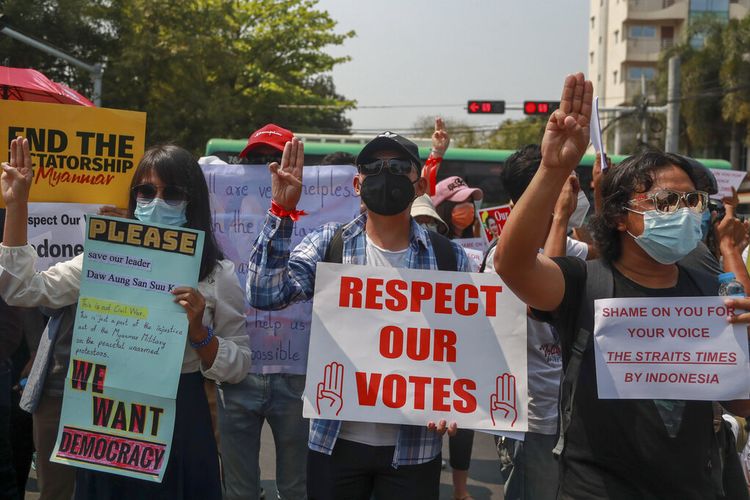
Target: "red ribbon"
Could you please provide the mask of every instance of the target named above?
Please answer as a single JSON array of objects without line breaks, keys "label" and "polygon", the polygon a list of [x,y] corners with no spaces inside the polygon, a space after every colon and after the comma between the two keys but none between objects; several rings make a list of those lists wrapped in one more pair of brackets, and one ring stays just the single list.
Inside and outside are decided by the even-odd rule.
[{"label": "red ribbon", "polygon": [[428,181],[429,188],[429,192],[430,196],[434,196],[436,191],[436,183],[437,173],[440,165],[442,161],[442,157],[438,157],[433,155],[431,152],[425,163],[423,170],[423,175]]},{"label": "red ribbon", "polygon": [[282,207],[272,200],[270,211],[273,214],[281,218],[286,217],[290,217],[294,222],[298,221],[300,217],[308,215],[304,210],[298,210],[294,209],[290,211],[286,210]]}]

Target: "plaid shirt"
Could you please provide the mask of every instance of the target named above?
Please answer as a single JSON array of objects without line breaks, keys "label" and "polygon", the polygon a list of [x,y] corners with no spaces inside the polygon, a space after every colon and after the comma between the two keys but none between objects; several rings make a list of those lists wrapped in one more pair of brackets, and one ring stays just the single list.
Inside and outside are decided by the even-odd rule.
[{"label": "plaid shirt", "polygon": [[[246,289],[249,302],[253,307],[263,310],[281,309],[296,301],[311,299],[314,292],[316,264],[324,259],[327,248],[340,224],[330,223],[307,235],[290,254],[290,245],[293,223],[289,217],[281,218],[268,213],[261,233],[255,242],[250,256]],[[392,466],[421,464],[432,460],[441,452],[442,438],[424,426],[400,425]],[[437,269],[437,264],[428,233],[411,218],[410,242],[405,267],[412,269]],[[343,243],[343,263],[366,265],[366,237],[365,233],[366,213],[345,225],[342,235]],[[341,428],[341,421],[312,419],[308,445],[309,449],[331,455]],[[470,263],[464,251],[458,244],[452,243],[458,271],[471,272]]]}]

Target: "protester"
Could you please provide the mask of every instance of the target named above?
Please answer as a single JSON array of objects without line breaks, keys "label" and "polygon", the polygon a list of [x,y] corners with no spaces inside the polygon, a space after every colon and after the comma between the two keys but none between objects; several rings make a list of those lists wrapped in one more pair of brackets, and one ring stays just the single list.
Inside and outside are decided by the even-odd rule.
[{"label": "protester", "polygon": [[[505,500],[554,500],[557,496],[559,468],[552,452],[557,440],[558,398],[562,373],[562,360],[558,336],[547,323],[527,318],[527,355],[528,377],[528,429],[523,440],[506,439],[505,448],[511,448],[513,467],[504,485]],[[563,185],[554,208],[546,220],[547,232],[542,250],[548,257],[570,256],[585,260],[588,256],[588,246],[567,236],[570,218],[576,212],[580,187],[576,176],[571,175]],[[501,179],[513,206],[519,201],[542,163],[541,148],[537,145],[527,145],[510,156],[504,164]],[[493,265],[496,246],[492,246],[488,252],[484,272],[495,272]]]},{"label": "protester", "polygon": [[[356,160],[355,156],[349,153],[341,151],[336,151],[338,152],[331,153],[323,157],[320,161],[319,165],[355,165]],[[275,161],[279,161],[278,159]],[[283,145],[282,148],[283,151]],[[280,154],[279,157],[280,160]]]},{"label": "protester", "polygon": [[19,498],[23,492],[18,488],[12,453],[12,449],[10,433],[12,370],[10,358],[13,353],[21,342],[23,334],[22,327],[22,316],[19,308],[8,305],[5,301],[0,299],[0,347],[0,497],[11,499]]},{"label": "protester", "polygon": [[426,229],[431,230],[445,236],[448,234],[448,226],[437,213],[428,194],[425,194],[416,198],[412,204],[411,211],[411,215],[415,220],[419,224]]},{"label": "protester", "polygon": [[[278,363],[267,367],[259,360],[252,372],[237,384],[223,383],[219,385],[219,422],[221,438],[220,445],[224,475],[224,499],[251,500],[261,498],[260,471],[261,433],[265,420],[270,425],[274,438],[276,457],[276,482],[279,499],[286,500],[304,499],[306,492],[306,467],[308,420],[302,417],[302,394],[305,384],[305,374],[291,373]],[[247,146],[241,154],[247,164],[266,164],[280,161],[285,144],[293,138],[292,132],[271,123],[250,134]]]},{"label": "protester", "polygon": [[[508,287],[534,309],[534,314],[552,323],[560,335],[566,371],[572,359],[581,361],[579,376],[565,382],[575,384],[570,392],[562,391],[563,404],[572,403],[570,413],[566,412],[560,429],[565,442],[561,457],[560,499],[609,498],[716,498],[721,482],[721,465],[710,458],[717,450],[713,435],[711,402],[695,401],[607,400],[598,398],[592,343],[578,338],[579,332],[593,332],[593,299],[607,297],[674,297],[715,295],[719,284],[712,276],[674,264],[695,248],[700,236],[700,213],[707,208],[707,194],[696,191],[690,167],[682,158],[651,152],[633,156],[605,174],[602,180],[603,212],[594,218],[592,227],[602,258],[585,266],[580,260],[567,257],[551,259],[537,251],[544,236],[544,223],[558,193],[581,158],[588,144],[593,86],[580,74],[567,76],[559,109],[550,116],[542,143],[542,165],[511,214],[494,257],[494,266]],[[741,415],[750,414],[750,400],[725,402],[727,409]],[[614,292],[603,296],[594,290],[605,287],[587,280],[611,276]],[[732,299],[727,304],[742,310],[750,307],[749,299]],[[667,244],[656,245],[660,238],[678,231],[679,236]],[[750,321],[750,313],[730,317],[730,321]],[[586,346],[579,357],[572,349],[573,342]]]},{"label": "protester", "polygon": [[[418,175],[420,162],[417,145],[396,134],[387,131],[368,143],[357,157],[358,174],[353,181],[354,191],[362,196],[367,211],[345,225],[330,223],[311,233],[290,253],[290,241],[295,219],[303,215],[297,209],[302,190],[303,146],[296,138],[286,144],[281,162],[269,165],[272,176],[272,205],[251,252],[248,270],[247,293],[250,304],[259,309],[280,309],[295,301],[313,299],[316,264],[326,259],[326,254],[338,253],[342,263],[375,266],[433,269],[437,267],[436,249],[431,236],[410,217],[410,206],[415,197],[425,193],[427,181]],[[373,493],[376,499],[406,498],[413,499],[437,499],[439,491],[441,436],[444,432],[455,433],[456,424],[429,422],[426,427],[313,419],[311,423],[308,460],[308,496],[312,499],[369,499]],[[454,255],[458,271],[468,271],[468,259],[460,247],[434,235]]]},{"label": "protester", "polygon": [[449,238],[475,238],[474,224],[476,219],[476,211],[474,202],[483,199],[482,189],[469,187],[464,180],[457,176],[451,176],[439,182],[436,187],[435,195],[431,197],[438,215],[449,225]]},{"label": "protester", "polygon": [[[128,209],[130,216],[147,223],[159,223],[190,227],[206,233],[197,289],[178,286],[173,292],[176,301],[186,310],[189,326],[176,403],[177,408],[171,451],[162,483],[151,482],[77,468],[75,495],[77,499],[138,498],[176,498],[221,499],[218,458],[203,386],[203,376],[222,381],[239,381],[246,375],[251,360],[245,330],[244,304],[233,265],[223,257],[213,238],[207,185],[198,164],[187,151],[176,146],[167,145],[151,148],[145,152],[134,174]],[[34,272],[35,251],[27,242],[27,204],[33,176],[28,140],[18,137],[11,142],[10,164],[3,163],[2,192],[7,209],[3,243],[0,247],[0,294],[8,303],[57,308],[69,306],[78,300],[83,256],[58,264],[43,272]]]},{"label": "protester", "polygon": [[431,138],[432,144],[430,153],[422,169],[421,176],[428,180],[428,193],[431,197],[435,195],[438,172],[444,156],[450,144],[450,136],[446,129],[444,120],[440,117],[436,117],[434,131]]}]

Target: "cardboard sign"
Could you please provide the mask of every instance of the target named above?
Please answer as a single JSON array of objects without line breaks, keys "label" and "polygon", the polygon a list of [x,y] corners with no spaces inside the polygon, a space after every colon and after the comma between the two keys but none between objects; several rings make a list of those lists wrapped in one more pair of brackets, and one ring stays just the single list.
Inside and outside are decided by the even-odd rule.
[{"label": "cardboard sign", "polygon": [[116,205],[123,208],[127,206],[130,185],[137,163],[143,155],[146,119],[146,113],[93,107],[4,100],[0,100],[0,135],[6,139],[6,148],[0,149],[0,162],[9,161],[9,142],[19,135],[28,138],[34,169],[34,179],[30,193],[30,202],[67,202]]},{"label": "cardboard sign", "polygon": [[482,223],[488,243],[492,241],[500,235],[510,213],[511,209],[509,204],[500,206],[487,208],[479,210],[479,216]]},{"label": "cardboard sign", "polygon": [[[234,262],[240,284],[244,290],[247,275],[247,266],[252,245],[261,230],[271,202],[271,178],[266,165],[229,165],[222,161],[206,157],[199,161],[207,179],[211,200],[214,234],[226,257]],[[306,373],[312,302],[294,304],[280,311],[259,311],[246,304],[247,326],[251,351],[251,373]],[[309,214],[300,218],[295,224],[291,240],[292,249],[307,235],[327,222],[349,222],[359,214],[360,198],[353,193],[352,180],[356,172],[355,166],[306,166],[303,172],[303,192],[298,206]]]},{"label": "cardboard sign", "polygon": [[318,263],[303,415],[308,417],[354,421],[423,425],[432,420],[456,421],[461,428],[527,431],[526,308],[495,275]]},{"label": "cardboard sign", "polygon": [[748,172],[722,169],[710,169],[717,181],[718,193],[714,195],[710,198],[719,199],[732,196],[732,188],[738,191]]},{"label": "cardboard sign", "polygon": [[197,286],[204,238],[202,231],[159,225],[148,225],[132,220],[95,216],[88,219],[79,300],[71,347],[70,367],[66,378],[59,432],[51,460],[59,463],[161,483],[169,458],[176,411],[175,402],[186,342],[188,324],[186,314],[170,292],[176,286]]},{"label": "cardboard sign", "polygon": [[649,298],[603,299],[595,301],[595,354],[599,397],[603,399],[669,399],[717,401],[748,398],[750,394],[750,366],[748,362],[748,341],[746,325],[732,325],[725,320],[731,311],[725,306],[723,297],[688,297],[684,298]]},{"label": "cardboard sign", "polygon": [[56,263],[69,260],[83,252],[86,226],[85,215],[96,214],[101,205],[95,205],[64,203],[30,203],[28,207],[28,240],[37,252],[36,271],[44,271]]}]

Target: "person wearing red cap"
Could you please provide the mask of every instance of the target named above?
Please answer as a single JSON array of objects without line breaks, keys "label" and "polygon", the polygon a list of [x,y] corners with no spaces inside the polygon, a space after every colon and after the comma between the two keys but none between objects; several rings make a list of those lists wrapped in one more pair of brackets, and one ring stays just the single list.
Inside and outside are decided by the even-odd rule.
[{"label": "person wearing red cap", "polygon": [[[276,482],[279,499],[286,500],[304,499],[306,495],[306,462],[309,421],[302,417],[302,393],[305,383],[305,375],[285,372],[289,368],[275,361],[272,366],[265,366],[264,361],[254,356],[251,371],[244,380],[235,384],[222,383],[218,390],[218,419],[221,438],[220,445],[224,474],[224,500],[255,500],[264,497],[260,482],[260,466],[259,459],[262,428],[266,420],[272,428],[276,450]],[[273,124],[269,124],[251,133],[246,146],[240,154],[243,163],[257,165],[280,161],[285,144],[293,139],[293,132]]]}]

